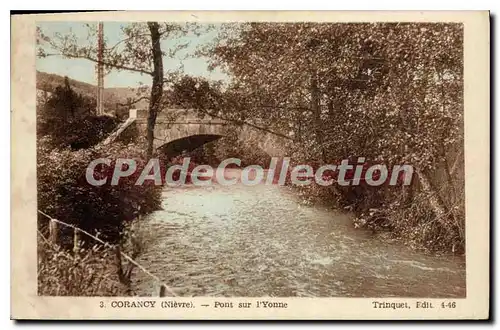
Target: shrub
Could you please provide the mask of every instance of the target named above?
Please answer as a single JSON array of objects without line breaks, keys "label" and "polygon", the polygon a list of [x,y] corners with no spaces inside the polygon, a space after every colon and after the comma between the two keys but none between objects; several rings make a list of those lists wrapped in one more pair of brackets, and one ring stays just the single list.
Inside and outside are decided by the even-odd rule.
[{"label": "shrub", "polygon": [[[93,115],[96,103],[73,92],[66,78],[65,86],[58,87],[52,95],[37,104],[37,171],[38,209],[54,218],[82,229],[110,243],[123,245],[127,249],[131,250],[130,255],[136,256],[143,244],[139,236],[133,233],[129,225],[138,215],[152,212],[160,207],[161,197],[161,186],[155,186],[149,182],[141,186],[134,185],[136,179],[146,162],[145,146],[130,144],[133,140],[137,141],[137,132],[133,130],[119,141],[107,146],[105,150],[98,144],[118,126],[118,119],[107,115],[99,116]],[[40,295],[89,296],[112,296],[128,294],[130,290],[123,284],[129,281],[130,271],[124,271],[115,258],[115,252],[106,247],[99,245],[89,237],[81,235],[83,249],[77,255],[68,251],[73,244],[73,229],[60,225],[58,231],[58,245],[54,246],[39,236],[38,249],[38,290]],[[99,158],[107,158],[113,160],[120,158],[131,158],[137,161],[137,173],[130,177],[121,179],[119,185],[114,186],[110,185],[110,180],[103,186],[94,186],[88,183],[86,177],[86,169],[90,162]],[[38,226],[42,235],[48,233],[48,219],[40,213]],[[100,169],[111,178],[114,162],[109,167]]]},{"label": "shrub", "polygon": [[95,110],[96,104],[94,99],[77,93],[71,88],[67,78],[65,78],[64,85],[56,87],[52,95],[43,97],[37,100],[37,136],[39,139],[44,138],[48,138],[52,147],[57,148],[63,148],[70,147],[74,150],[85,148],[89,148],[97,144],[116,128],[119,122],[118,118],[107,115],[99,116],[95,114]]},{"label": "shrub", "polygon": [[97,144],[106,138],[117,126],[119,122],[117,118],[106,115],[101,116],[88,116],[79,121],[70,123],[68,129],[64,130],[67,134],[65,145],[69,145],[72,150],[76,150],[89,148]]},{"label": "shrub", "polygon": [[[125,225],[139,214],[149,213],[159,208],[161,200],[161,187],[146,183],[141,186],[135,186],[136,175],[121,179],[119,185],[112,186],[109,179],[104,186],[93,186],[86,181],[86,170],[89,163],[94,159],[103,158],[115,159],[120,158],[134,158],[137,162],[137,176],[146,163],[145,151],[141,148],[131,145],[125,146],[116,142],[105,151],[94,148],[90,149],[82,149],[77,151],[50,149],[43,141],[39,141],[37,170],[38,186],[38,208],[52,217],[77,226],[94,234],[98,231],[108,242],[118,242]],[[65,236],[71,237],[71,233],[62,230],[62,244]],[[46,220],[40,215],[40,225],[45,227]],[[114,164],[107,168],[108,174],[113,170]]]}]

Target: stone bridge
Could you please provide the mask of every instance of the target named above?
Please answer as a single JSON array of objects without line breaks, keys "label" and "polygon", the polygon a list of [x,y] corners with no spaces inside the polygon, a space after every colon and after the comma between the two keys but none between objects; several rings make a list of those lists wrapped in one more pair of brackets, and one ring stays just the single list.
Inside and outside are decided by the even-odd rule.
[{"label": "stone bridge", "polygon": [[[174,155],[179,154],[184,150],[192,150],[204,144],[218,139],[222,137],[236,134],[241,141],[253,144],[271,157],[284,157],[284,145],[290,139],[271,133],[266,132],[246,124],[239,125],[233,122],[213,117],[206,115],[201,118],[198,111],[187,109],[164,109],[157,117],[154,134],[155,138],[154,145],[155,149],[159,149],[168,154]],[[114,133],[114,138],[134,123],[139,130],[140,134],[146,134],[147,122],[147,110],[137,109],[131,109],[128,120]]]}]

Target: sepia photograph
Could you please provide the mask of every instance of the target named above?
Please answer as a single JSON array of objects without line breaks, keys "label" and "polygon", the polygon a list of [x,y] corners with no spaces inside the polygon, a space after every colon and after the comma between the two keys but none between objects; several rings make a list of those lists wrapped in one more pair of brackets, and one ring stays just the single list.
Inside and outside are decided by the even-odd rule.
[{"label": "sepia photograph", "polygon": [[[41,16],[29,26],[33,33],[35,108],[31,118],[34,156],[31,168],[35,193],[32,216],[36,219],[36,254],[29,269],[36,271],[36,297],[102,297],[91,306],[108,310],[163,308],[231,310],[242,309],[291,309],[289,298],[370,298],[365,305],[372,310],[452,310],[470,295],[470,231],[466,187],[466,117],[481,123],[489,109],[478,106],[466,116],[466,69],[463,21],[455,19],[399,20],[366,19],[348,21],[289,19],[200,19],[197,13],[183,15],[191,19],[162,18],[114,19],[104,17]],[[487,243],[488,208],[476,213]],[[195,297],[212,298],[200,305]],[[238,303],[231,298],[253,298]],[[488,27],[487,13],[481,17]]]}]

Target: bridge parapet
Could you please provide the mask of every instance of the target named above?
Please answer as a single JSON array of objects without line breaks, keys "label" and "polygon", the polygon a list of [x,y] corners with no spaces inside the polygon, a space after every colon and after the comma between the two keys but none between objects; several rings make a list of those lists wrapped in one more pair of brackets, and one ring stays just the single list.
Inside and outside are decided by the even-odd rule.
[{"label": "bridge parapet", "polygon": [[[159,120],[164,122],[167,121],[177,121],[179,122],[183,120],[204,120],[214,122],[227,122],[226,120],[215,118],[211,116],[207,115],[200,116],[199,112],[193,109],[163,109],[157,116],[157,121]],[[128,115],[132,116],[132,112],[134,112],[136,117],[139,121],[147,119],[148,115],[147,109],[131,109]]]}]

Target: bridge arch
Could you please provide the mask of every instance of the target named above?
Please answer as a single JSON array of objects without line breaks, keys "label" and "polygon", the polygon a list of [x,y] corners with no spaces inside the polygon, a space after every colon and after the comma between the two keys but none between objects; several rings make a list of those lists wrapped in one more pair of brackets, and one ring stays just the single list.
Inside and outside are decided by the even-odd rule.
[{"label": "bridge arch", "polygon": [[220,134],[195,134],[175,139],[157,147],[160,152],[168,157],[174,157],[180,154],[184,151],[190,152],[198,148],[207,143],[218,140],[225,136]]}]

